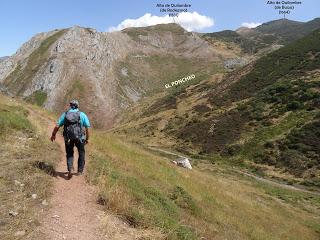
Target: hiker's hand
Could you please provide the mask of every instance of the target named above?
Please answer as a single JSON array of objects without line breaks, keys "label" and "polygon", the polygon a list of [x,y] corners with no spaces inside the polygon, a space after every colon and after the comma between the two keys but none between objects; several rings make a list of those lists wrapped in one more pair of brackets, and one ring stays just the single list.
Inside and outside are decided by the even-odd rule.
[{"label": "hiker's hand", "polygon": [[57,126],[55,126],[52,132],[52,134],[50,140],[53,142],[56,138],[56,133],[58,132],[59,128],[58,124]]},{"label": "hiker's hand", "polygon": [[86,144],[90,143],[89,142],[86,138],[85,143]]},{"label": "hiker's hand", "polygon": [[56,135],[54,134],[52,134],[50,139],[52,142],[55,141],[56,137]]}]

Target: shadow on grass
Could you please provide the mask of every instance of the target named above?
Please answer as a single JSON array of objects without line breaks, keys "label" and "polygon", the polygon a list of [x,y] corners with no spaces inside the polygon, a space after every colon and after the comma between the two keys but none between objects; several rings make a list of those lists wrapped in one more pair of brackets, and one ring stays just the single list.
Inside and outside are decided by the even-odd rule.
[{"label": "shadow on grass", "polygon": [[35,161],[37,162],[34,162],[33,166],[42,170],[46,173],[51,176],[54,176],[55,174],[55,170],[53,166],[53,165],[50,164],[45,162],[39,161]]},{"label": "shadow on grass", "polygon": [[70,180],[74,174],[75,175],[77,175],[72,173],[70,178],[69,176],[68,178],[68,172],[58,172],[56,171],[53,176],[55,177],[59,177],[65,179],[66,180]]},{"label": "shadow on grass", "polygon": [[70,180],[73,175],[77,175],[76,174],[72,174],[71,177],[68,177],[68,172],[61,172],[55,171],[54,166],[50,164],[45,162],[39,161],[35,161],[37,162],[34,162],[33,166],[44,171],[44,172],[53,177],[58,177],[62,178],[66,180]]}]

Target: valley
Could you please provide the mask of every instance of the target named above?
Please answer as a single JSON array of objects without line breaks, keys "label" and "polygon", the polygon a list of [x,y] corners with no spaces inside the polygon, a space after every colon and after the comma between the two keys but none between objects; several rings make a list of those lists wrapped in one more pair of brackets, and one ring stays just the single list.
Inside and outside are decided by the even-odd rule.
[{"label": "valley", "polygon": [[[1,141],[0,164],[1,209],[0,239],[67,239],[77,236],[77,239],[309,239],[319,239],[320,233],[320,147],[320,22],[318,18],[305,23],[283,19],[267,22],[257,27],[209,33],[189,32],[174,22],[146,27],[132,27],[113,32],[99,32],[94,29],[77,26],[37,34],[24,44],[13,56],[0,58],[0,137]],[[87,149],[88,166],[84,176],[75,176],[69,181],[63,178],[64,161],[62,140],[58,144],[49,142],[49,135],[59,114],[68,109],[68,100],[80,99],[80,109],[88,114],[93,126],[92,133]],[[193,168],[190,170],[171,164],[179,155],[189,158]],[[63,226],[76,222],[76,216],[84,216],[75,233]],[[60,211],[63,204],[76,209],[71,215]],[[85,198],[73,203],[74,196],[79,197],[79,185],[84,186],[81,193]],[[89,223],[94,223],[84,234],[78,231]],[[70,189],[61,194],[65,188]]]}]

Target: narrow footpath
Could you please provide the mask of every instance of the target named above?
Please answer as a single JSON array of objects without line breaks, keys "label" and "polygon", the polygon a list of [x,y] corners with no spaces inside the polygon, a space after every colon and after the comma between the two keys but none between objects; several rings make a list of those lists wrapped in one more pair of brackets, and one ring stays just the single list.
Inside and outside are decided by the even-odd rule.
[{"label": "narrow footpath", "polygon": [[[91,185],[85,180],[86,170],[85,166],[84,175],[78,176],[75,173],[70,180],[67,176],[67,172],[64,139],[58,132],[56,140],[61,150],[61,158],[56,160],[58,161],[55,171],[52,196],[48,200],[48,210],[43,217],[41,224],[38,230],[45,235],[47,240],[131,240],[140,239],[145,237],[149,239],[153,236],[153,232],[147,230],[134,228],[121,218],[108,211],[102,206],[97,203],[97,188]],[[41,112],[29,107],[30,117],[33,122],[37,122],[46,133],[48,140],[50,136],[55,123]],[[77,169],[77,161],[78,155],[75,147],[74,164],[74,169]],[[87,153],[86,153],[86,166],[91,163]]]}]

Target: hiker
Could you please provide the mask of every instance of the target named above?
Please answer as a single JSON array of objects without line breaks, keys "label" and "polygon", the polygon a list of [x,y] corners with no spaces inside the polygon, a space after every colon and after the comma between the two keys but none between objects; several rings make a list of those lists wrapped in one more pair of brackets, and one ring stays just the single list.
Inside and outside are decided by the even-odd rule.
[{"label": "hiker", "polygon": [[[73,161],[74,147],[75,145],[79,153],[78,164],[78,168],[77,175],[82,175],[83,173],[85,162],[85,144],[87,144],[89,139],[89,132],[88,128],[90,127],[90,123],[88,118],[86,114],[80,111],[79,110],[79,102],[76,100],[72,100],[70,103],[70,109],[62,114],[57,122],[57,124],[53,130],[52,135],[50,139],[53,141],[56,139],[56,134],[61,126],[64,126],[63,137],[64,135],[66,153],[68,174],[68,178],[72,178],[73,165]],[[84,132],[84,127],[85,129],[85,135]]]}]

